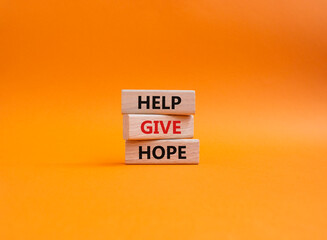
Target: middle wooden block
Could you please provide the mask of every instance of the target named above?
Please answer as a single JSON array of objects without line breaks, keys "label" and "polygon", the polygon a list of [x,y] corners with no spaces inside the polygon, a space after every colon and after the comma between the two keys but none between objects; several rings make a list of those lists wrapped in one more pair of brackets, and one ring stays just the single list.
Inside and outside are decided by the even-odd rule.
[{"label": "middle wooden block", "polygon": [[158,139],[183,138],[192,138],[194,134],[194,120],[193,115],[184,116],[168,115],[137,114],[123,114],[123,138],[126,140]]}]

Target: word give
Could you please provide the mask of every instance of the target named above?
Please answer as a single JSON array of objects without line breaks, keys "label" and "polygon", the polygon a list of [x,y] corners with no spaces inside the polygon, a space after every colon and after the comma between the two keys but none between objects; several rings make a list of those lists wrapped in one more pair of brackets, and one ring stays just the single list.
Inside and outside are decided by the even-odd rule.
[{"label": "word give", "polygon": [[180,121],[170,121],[172,120],[167,121],[167,125],[165,127],[164,121],[154,121],[146,120],[148,121],[143,121],[141,125],[141,131],[145,134],[159,134],[159,129],[161,129],[164,134],[167,134],[170,128],[171,122],[172,124],[173,135],[174,134],[182,134],[180,133],[182,132],[177,130],[181,128],[181,126],[177,124],[179,124],[182,122]]}]

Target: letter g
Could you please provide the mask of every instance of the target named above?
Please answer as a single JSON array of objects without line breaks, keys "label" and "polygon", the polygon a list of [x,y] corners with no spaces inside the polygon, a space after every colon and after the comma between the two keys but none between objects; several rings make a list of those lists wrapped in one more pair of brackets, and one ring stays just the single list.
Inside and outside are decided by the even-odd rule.
[{"label": "letter g", "polygon": [[145,128],[145,124],[150,123],[151,125],[152,121],[144,121],[143,123],[142,121],[141,127],[141,131],[146,134],[151,134],[152,132],[152,126],[150,126],[146,127],[146,130]]}]

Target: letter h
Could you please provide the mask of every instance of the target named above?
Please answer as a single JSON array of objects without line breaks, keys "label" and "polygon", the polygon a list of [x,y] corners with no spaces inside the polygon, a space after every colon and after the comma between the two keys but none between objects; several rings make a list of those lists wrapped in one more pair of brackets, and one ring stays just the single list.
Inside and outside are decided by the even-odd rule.
[{"label": "letter h", "polygon": [[150,107],[150,96],[146,96],[146,100],[142,101],[142,96],[138,96],[138,109],[141,109],[142,108],[142,104],[146,104],[146,109],[149,109]]},{"label": "letter h", "polygon": [[142,159],[142,154],[146,154],[147,155],[147,159],[150,159],[150,146],[147,146],[147,150],[146,151],[142,151],[142,146],[139,146],[139,159]]}]

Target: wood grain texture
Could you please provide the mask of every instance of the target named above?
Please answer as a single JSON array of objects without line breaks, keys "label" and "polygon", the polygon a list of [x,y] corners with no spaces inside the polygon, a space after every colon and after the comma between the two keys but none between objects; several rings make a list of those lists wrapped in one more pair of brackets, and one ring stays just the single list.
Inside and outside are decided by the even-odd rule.
[{"label": "wood grain texture", "polygon": [[[172,139],[170,140],[160,140],[138,141],[126,141],[125,146],[125,163],[128,164],[199,164],[199,139]],[[167,153],[170,152],[170,154]]]},{"label": "wood grain texture", "polygon": [[[124,114],[132,113],[139,114],[163,114],[186,115],[195,114],[195,91],[191,90],[122,90],[121,94],[122,112]],[[149,105],[143,102],[149,100]],[[140,98],[143,103],[139,103]]]},{"label": "wood grain texture", "polygon": [[123,136],[125,140],[134,140],[157,139],[192,138],[194,134],[194,120],[193,115],[182,116],[172,115],[164,115],[142,114],[123,114]]}]

